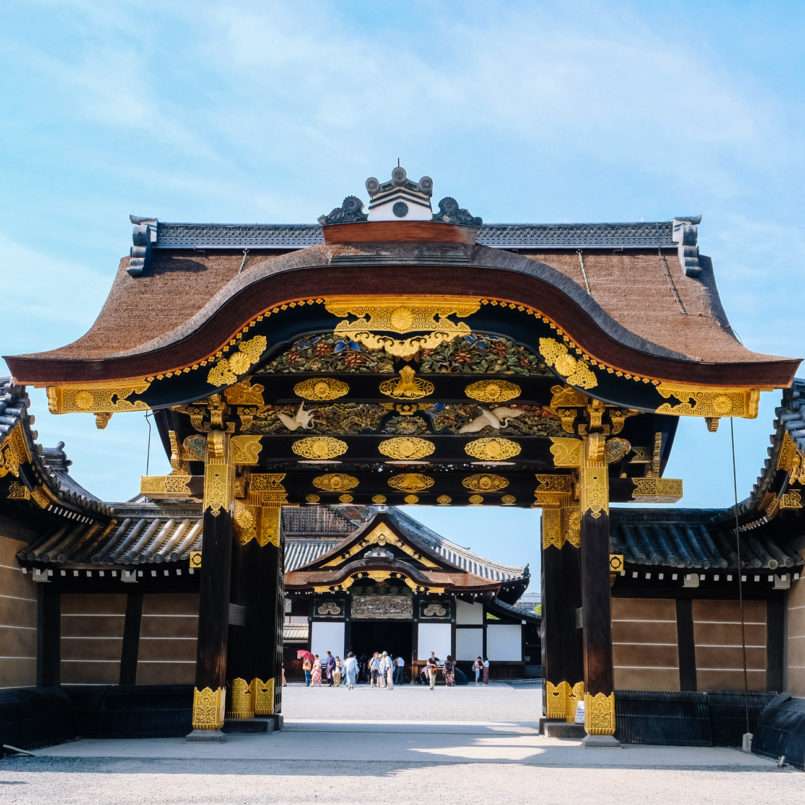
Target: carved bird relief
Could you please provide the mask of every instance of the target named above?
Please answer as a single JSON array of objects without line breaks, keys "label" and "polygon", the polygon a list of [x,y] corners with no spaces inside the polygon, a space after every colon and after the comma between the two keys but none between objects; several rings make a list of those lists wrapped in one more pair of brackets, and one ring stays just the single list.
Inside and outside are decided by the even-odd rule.
[{"label": "carved bird relief", "polygon": [[304,410],[304,402],[302,402],[293,418],[281,412],[277,412],[277,416],[285,427],[291,431],[295,431],[300,428],[304,430],[313,428],[313,412]]},{"label": "carved bird relief", "polygon": [[481,414],[470,422],[464,425],[459,429],[459,433],[477,433],[488,427],[498,430],[508,425],[510,420],[518,417],[522,415],[524,411],[511,407],[501,406],[491,410],[481,407]]}]

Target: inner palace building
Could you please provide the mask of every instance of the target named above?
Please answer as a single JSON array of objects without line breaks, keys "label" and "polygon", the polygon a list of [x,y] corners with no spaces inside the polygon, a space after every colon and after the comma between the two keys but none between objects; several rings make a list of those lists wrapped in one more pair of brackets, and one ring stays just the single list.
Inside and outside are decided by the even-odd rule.
[{"label": "inner palace building", "polygon": [[[805,731],[805,582],[802,578],[805,423],[797,360],[753,353],[737,340],[719,300],[712,261],[698,250],[699,218],[623,224],[485,224],[449,196],[432,205],[433,180],[413,181],[399,165],[387,181],[366,180],[367,202],[352,195],[313,225],[184,224],[132,216],[132,244],[97,320],[79,340],[50,352],[6,357],[12,376],[0,386],[0,736],[17,746],[87,734],[221,736],[221,730],[282,726],[281,666],[292,680],[299,652],[390,650],[414,668],[433,651],[466,662],[487,655],[503,677],[544,674],[544,730],[560,734],[582,716],[586,742],[730,743],[750,726],[757,751],[802,753]],[[39,447],[25,386],[46,387],[51,412],[92,415],[101,432],[112,416],[153,412],[172,472],[142,478],[140,492],[127,503],[103,502],[71,478],[63,446]],[[756,417],[761,392],[781,395],[767,457],[748,496],[735,507],[693,510],[670,506],[682,498],[682,480],[664,477],[680,416],[699,419],[703,444],[724,419]],[[420,505],[541,508],[541,613],[517,603],[530,583],[528,567],[504,567],[434,533],[400,507]],[[489,534],[489,556],[503,535]]]}]

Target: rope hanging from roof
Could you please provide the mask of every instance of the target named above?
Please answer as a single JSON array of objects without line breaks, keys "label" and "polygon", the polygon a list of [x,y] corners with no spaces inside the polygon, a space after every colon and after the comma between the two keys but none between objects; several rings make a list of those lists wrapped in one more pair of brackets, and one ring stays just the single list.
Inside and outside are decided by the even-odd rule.
[{"label": "rope hanging from roof", "polygon": [[741,553],[741,541],[738,510],[737,471],[734,432],[734,418],[730,416],[730,434],[733,488],[734,498],[735,532],[735,538],[738,570],[737,574],[739,611],[740,615],[744,695],[745,734],[750,734],[750,726],[748,696],[748,674],[745,613],[743,591],[743,567]]}]

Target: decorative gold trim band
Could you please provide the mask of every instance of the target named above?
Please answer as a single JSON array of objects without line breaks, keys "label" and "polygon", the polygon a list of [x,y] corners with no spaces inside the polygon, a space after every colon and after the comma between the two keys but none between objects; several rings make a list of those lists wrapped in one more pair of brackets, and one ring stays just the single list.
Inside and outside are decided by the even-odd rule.
[{"label": "decorative gold trim band", "polygon": [[[393,296],[368,295],[364,296],[329,297],[325,302],[326,310],[344,320],[335,325],[334,334],[354,340],[373,350],[381,349],[395,357],[410,358],[424,348],[433,348],[461,336],[470,334],[470,327],[464,322],[454,322],[451,317],[464,318],[478,311],[480,304],[480,299],[462,296],[397,295]],[[407,338],[400,338],[390,333],[400,336],[411,332],[420,334]]]},{"label": "decorative gold trim band", "polygon": [[[560,364],[568,381],[580,370],[584,383],[588,371],[594,375],[590,366],[629,380],[656,385],[671,393],[681,402],[663,404],[661,413],[676,415],[711,417],[727,415],[754,418],[757,414],[757,402],[760,391],[773,389],[777,386],[735,387],[687,384],[632,372],[599,359],[580,346],[565,328],[533,306],[503,298],[434,295],[410,296],[337,295],[329,297],[301,297],[274,304],[254,316],[225,339],[219,348],[200,359],[144,377],[117,379],[115,385],[86,383],[34,384],[46,386],[52,412],[89,411],[101,413],[134,410],[147,410],[148,406],[140,400],[130,404],[125,398],[132,393],[145,391],[153,381],[180,375],[214,363],[215,380],[224,375],[228,381],[236,369],[248,370],[252,364],[242,367],[256,350],[253,338],[245,351],[240,345],[234,355],[225,356],[226,352],[239,343],[258,323],[275,314],[320,303],[337,316],[353,314],[364,318],[365,323],[342,321],[350,329],[377,329],[379,320],[369,317],[368,309],[374,311],[380,304],[391,325],[392,314],[397,311],[391,331],[401,333],[414,325],[414,317],[410,321],[400,308],[406,308],[413,313],[413,308],[425,306],[431,312],[435,328],[433,333],[449,340],[469,329],[466,323],[452,321],[441,316],[467,316],[486,305],[523,312],[548,324],[565,343],[568,357],[582,365],[572,367],[567,359]],[[75,395],[82,392],[99,395],[99,407],[85,395],[80,398],[81,406],[75,404]],[[406,353],[413,349],[412,355],[426,344],[420,343],[405,346]],[[730,398],[730,414],[715,413],[728,408],[722,397]],[[385,343],[373,343],[373,348],[385,348]],[[391,337],[392,342],[405,343]],[[562,356],[557,353],[553,363]],[[570,355],[570,349],[580,357]],[[440,313],[446,309],[453,312]]]},{"label": "decorative gold trim band", "polygon": [[10,474],[19,479],[21,465],[31,460],[31,458],[22,429],[22,425],[18,423],[11,430],[4,440],[0,444],[0,478]]},{"label": "decorative gold trim band", "polygon": [[683,495],[683,480],[678,479],[653,477],[633,478],[634,488],[631,499],[647,502],[670,503],[678,501]]},{"label": "decorative gold trim band", "polygon": [[185,474],[171,474],[164,476],[141,476],[140,483],[140,493],[155,499],[176,499],[187,498],[191,496],[190,482],[193,476]]},{"label": "decorative gold trim band", "polygon": [[128,398],[133,394],[143,394],[151,385],[150,381],[140,378],[116,381],[115,385],[85,383],[78,385],[65,384],[47,387],[48,406],[51,413],[60,414],[72,412],[97,413],[108,413],[149,410],[148,404],[142,401],[129,401]]}]

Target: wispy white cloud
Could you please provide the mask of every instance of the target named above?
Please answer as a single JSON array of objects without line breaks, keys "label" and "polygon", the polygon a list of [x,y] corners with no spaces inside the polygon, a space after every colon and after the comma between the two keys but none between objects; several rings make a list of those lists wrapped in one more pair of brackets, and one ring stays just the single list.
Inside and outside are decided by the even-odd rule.
[{"label": "wispy white cloud", "polygon": [[[3,304],[7,313],[12,313],[27,325],[25,335],[29,342],[34,341],[53,347],[53,328],[80,335],[94,318],[104,301],[111,285],[112,275],[103,276],[75,262],[41,252],[18,242],[0,231],[0,265],[10,281],[4,281]],[[43,330],[37,324],[47,323],[51,326]],[[13,332],[3,332],[6,342]]]},{"label": "wispy white cloud", "polygon": [[627,161],[631,169],[705,182],[729,196],[739,191],[740,177],[734,168],[739,155],[741,165],[769,158],[762,144],[778,135],[781,116],[774,97],[728,71],[673,33],[652,30],[637,18],[598,14],[596,27],[584,30],[569,14],[549,13],[536,6],[524,11],[493,4],[482,17],[459,22],[432,14],[425,20],[432,47],[423,49],[406,40],[376,42],[371,33],[348,30],[336,6],[320,5],[314,16],[309,9],[284,6],[259,9],[252,3],[226,2],[195,20],[199,36],[194,45],[208,55],[225,88],[222,132],[246,149],[262,147],[256,131],[270,131],[273,146],[285,152],[310,148],[341,150],[346,161],[356,154],[343,151],[344,137],[360,136],[360,155],[376,141],[394,143],[397,130],[407,139],[429,136],[460,138],[484,133],[516,139],[527,148],[556,148],[610,162]]},{"label": "wispy white cloud", "polygon": [[[530,218],[535,194],[548,197],[539,209],[555,221],[554,195],[563,190],[580,199],[572,215],[590,195],[615,196],[605,181],[617,181],[622,201],[634,189],[636,205],[692,204],[681,212],[704,210],[703,251],[713,256],[727,311],[749,347],[785,354],[799,352],[805,251],[799,211],[785,197],[804,180],[800,135],[803,112],[775,87],[725,57],[725,46],[681,13],[665,26],[640,3],[568,4],[469,3],[447,7],[419,2],[400,31],[375,6],[372,26],[355,17],[352,4],[214,1],[205,3],[163,2],[145,10],[138,2],[97,3],[90,0],[28,0],[22,5],[41,8],[65,30],[59,42],[0,31],[0,42],[20,73],[37,78],[37,114],[53,117],[52,127],[33,125],[24,117],[14,135],[33,128],[39,152],[62,153],[65,127],[82,143],[67,152],[66,161],[80,161],[86,175],[101,173],[103,189],[134,212],[192,218],[194,214],[224,219],[311,220],[397,156],[413,153],[424,171],[451,171],[451,184],[464,182],[478,193],[461,201],[494,219],[507,202],[520,220]],[[82,333],[100,307],[113,276],[111,263],[103,275],[32,240],[26,242],[9,228],[0,237],[0,265],[12,267],[26,280],[5,285],[9,308],[26,328],[22,350],[52,347]],[[104,196],[96,185],[91,192],[76,188],[77,210],[70,210],[70,236],[121,243],[113,257],[128,251],[128,228],[102,217]],[[45,215],[70,204],[68,192],[44,200]],[[789,278],[785,294],[773,292],[774,275]],[[80,245],[65,243],[65,254],[81,254]],[[773,312],[758,303],[774,293]],[[553,165],[576,169],[566,180]],[[54,420],[53,434],[68,421]]]}]

